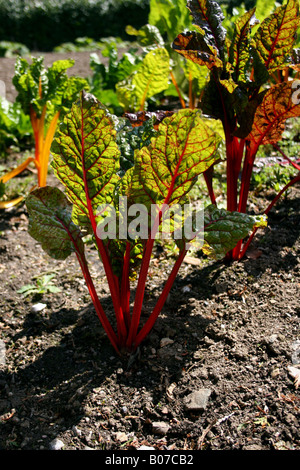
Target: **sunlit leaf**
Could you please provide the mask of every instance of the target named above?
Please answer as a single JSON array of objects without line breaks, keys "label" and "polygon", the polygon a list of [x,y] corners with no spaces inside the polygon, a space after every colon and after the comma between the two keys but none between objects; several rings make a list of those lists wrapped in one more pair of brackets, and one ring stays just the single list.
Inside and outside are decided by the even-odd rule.
[{"label": "sunlit leaf", "polygon": [[253,9],[247,12],[236,20],[235,25],[233,36],[230,47],[229,52],[229,61],[232,65],[234,70],[234,78],[236,82],[240,81],[244,82],[247,80],[246,73],[247,72],[250,60],[249,48],[250,46],[250,31],[251,21],[254,15],[255,9]]},{"label": "sunlit leaf", "polygon": [[253,124],[251,132],[247,139],[251,141],[253,145],[270,144],[276,143],[280,140],[285,127],[285,121],[289,118],[300,116],[300,102],[297,98],[297,90],[293,88],[293,82],[286,82],[272,86],[265,94],[263,100],[256,110]]},{"label": "sunlit leaf", "polygon": [[170,60],[169,55],[166,49],[161,47],[150,51],[145,57],[135,73],[125,81],[119,82],[116,86],[117,95],[121,105],[127,111],[131,110],[136,111],[143,110],[146,102],[149,98],[167,89],[169,85],[170,65]]},{"label": "sunlit leaf", "polygon": [[74,204],[73,219],[77,224],[88,227],[91,219],[96,216],[98,206],[104,203],[109,204],[113,199],[115,186],[119,179],[117,172],[119,168],[119,151],[115,139],[116,132],[111,118],[92,95],[83,92],[61,124],[52,145],[53,160],[52,165],[57,176],[65,186],[68,197]]},{"label": "sunlit leaf", "polygon": [[[287,65],[287,59],[292,49],[295,42],[295,35],[300,24],[299,21],[299,5],[297,0],[289,0],[286,4],[277,8],[274,13],[269,16],[262,22],[253,39],[255,53],[261,63],[269,73],[271,73],[278,69]],[[256,59],[254,63],[257,72],[259,69],[260,65]]]},{"label": "sunlit leaf", "polygon": [[137,190],[145,192],[152,203],[163,204],[169,204],[179,203],[183,200],[194,184],[198,176],[214,163],[217,157],[217,150],[221,139],[215,132],[202,121],[200,114],[197,110],[181,110],[172,116],[165,118],[159,126],[157,137],[153,138],[150,145],[137,152],[135,156],[135,166],[133,174],[133,191]]}]

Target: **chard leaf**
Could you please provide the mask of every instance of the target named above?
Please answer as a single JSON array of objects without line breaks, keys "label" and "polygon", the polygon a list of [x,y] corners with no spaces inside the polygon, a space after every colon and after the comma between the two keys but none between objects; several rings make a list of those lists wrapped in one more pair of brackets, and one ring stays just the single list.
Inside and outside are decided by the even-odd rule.
[{"label": "chard leaf", "polygon": [[53,258],[62,260],[66,258],[76,249],[79,253],[83,254],[84,248],[80,230],[72,221],[72,206],[64,194],[58,188],[46,186],[32,191],[26,199],[26,204],[29,215],[29,224],[28,231],[31,236],[40,243],[44,251]]},{"label": "chard leaf", "polygon": [[97,207],[102,204],[110,204],[114,196],[115,186],[119,179],[117,172],[119,168],[119,150],[115,141],[116,133],[112,119],[102,107],[93,95],[88,94],[83,91],[78,101],[74,103],[72,109],[65,117],[59,128],[52,144],[51,150],[53,154],[53,160],[52,165],[56,175],[66,188],[66,193],[73,205],[73,221],[77,224],[89,228],[90,222],[96,226]]},{"label": "chard leaf", "polygon": [[287,57],[291,53],[295,40],[297,30],[299,26],[299,6],[297,0],[289,0],[286,4],[277,8],[274,13],[267,17],[261,24],[255,34],[253,39],[254,53],[254,66],[257,74],[261,74],[261,63],[265,68],[269,74],[287,65]]},{"label": "chard leaf", "polygon": [[151,97],[167,89],[169,85],[170,63],[170,58],[166,48],[160,47],[147,53],[137,70],[129,79],[118,83],[116,86],[117,95],[120,103],[126,110],[132,110],[136,111],[143,110],[145,102]]},{"label": "chard leaf", "polygon": [[29,114],[32,108],[39,118],[41,115],[44,107],[47,106],[47,120],[50,121],[54,114],[59,110],[61,115],[68,110],[80,90],[87,88],[88,85],[85,79],[78,77],[68,77],[66,71],[74,65],[74,60],[60,60],[56,61],[49,67],[45,69],[43,56],[36,58],[33,57],[30,65],[26,59],[19,57],[16,61],[15,70],[15,74],[13,78],[13,83],[18,93],[16,101],[21,103],[24,113]]},{"label": "chard leaf", "polygon": [[151,204],[169,204],[182,203],[200,174],[207,170],[218,159],[217,150],[221,139],[201,118],[199,111],[195,110],[183,109],[169,117],[165,118],[159,126],[156,137],[152,139],[150,145],[139,150],[135,155],[135,165],[132,171],[131,192],[140,196],[145,204],[147,198]]},{"label": "chard leaf", "polygon": [[294,94],[298,92],[293,87],[292,82],[285,82],[273,86],[265,92],[263,100],[255,112],[253,124],[251,132],[247,138],[254,145],[258,146],[262,144],[272,144],[277,142],[280,140],[285,127],[285,123],[286,119],[300,116],[300,107],[299,100],[295,99]]},{"label": "chard leaf", "polygon": [[222,259],[229,251],[235,247],[238,242],[244,238],[256,227],[266,226],[266,218],[262,216],[252,216],[237,212],[230,212],[223,209],[219,209],[214,205],[209,205],[204,212],[204,244],[201,250],[207,255],[216,259]]},{"label": "chard leaf", "polygon": [[216,49],[219,53],[221,60],[223,57],[223,52],[225,41],[226,31],[222,24],[224,16],[221,8],[217,2],[209,0],[188,0],[187,5],[194,19],[194,23],[204,31],[204,39],[208,45]]},{"label": "chard leaf", "polygon": [[175,2],[172,0],[150,0],[149,24],[156,26],[162,34],[166,33],[170,42],[174,39],[174,34],[177,34],[178,32],[191,27],[191,22],[189,12],[186,6],[186,0],[178,0]]},{"label": "chard leaf", "polygon": [[235,25],[233,36],[230,46],[229,51],[229,62],[232,64],[234,71],[233,77],[236,82],[240,81],[245,82],[247,81],[246,73],[250,60],[250,55],[249,51],[250,43],[250,33],[251,21],[254,15],[255,9],[253,9],[247,12],[236,20]]},{"label": "chard leaf", "polygon": [[223,63],[217,55],[217,50],[210,45],[206,43],[205,39],[202,32],[191,31],[187,31],[178,35],[175,39],[172,46],[174,50],[175,50],[187,59],[188,59],[199,65],[206,65],[208,69],[212,69],[214,67],[221,68],[223,67]]}]

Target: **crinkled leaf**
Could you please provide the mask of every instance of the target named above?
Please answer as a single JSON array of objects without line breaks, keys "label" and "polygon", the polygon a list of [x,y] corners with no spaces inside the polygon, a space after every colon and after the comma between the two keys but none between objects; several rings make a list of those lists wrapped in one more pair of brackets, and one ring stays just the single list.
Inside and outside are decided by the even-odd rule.
[{"label": "crinkled leaf", "polygon": [[170,117],[165,118],[159,126],[157,136],[153,138],[150,145],[139,150],[135,155],[135,165],[132,177],[132,193],[143,195],[142,199],[148,198],[148,202],[155,204],[173,204],[182,202],[196,181],[198,175],[204,172],[216,161],[218,145],[221,139],[211,128],[207,126],[201,118],[199,111],[186,109],[178,112]]},{"label": "crinkled leaf", "polygon": [[300,106],[299,99],[296,99],[297,91],[293,86],[293,82],[286,82],[272,86],[264,95],[263,100],[256,110],[253,124],[251,132],[247,139],[257,146],[263,144],[272,144],[277,142],[280,140],[285,127],[285,123],[286,119],[300,116]]},{"label": "crinkled leaf", "polygon": [[224,17],[221,7],[217,2],[209,0],[188,0],[187,5],[193,17],[195,24],[203,30],[205,34],[204,37],[206,43],[214,48],[219,52],[220,58],[223,58],[223,52],[225,41],[226,31],[222,24]]},{"label": "crinkled leaf", "polygon": [[204,244],[202,248],[203,252],[209,256],[218,259],[223,258],[230,250],[234,248],[239,241],[243,239],[256,227],[266,226],[266,218],[261,216],[252,216],[237,212],[230,212],[223,209],[219,209],[214,205],[209,205],[204,212]]},{"label": "crinkled leaf", "polygon": [[207,44],[204,37],[203,32],[191,31],[187,31],[178,35],[175,39],[172,45],[173,49],[179,53],[187,59],[190,60],[199,65],[205,65],[208,69],[212,69],[214,67],[221,68],[223,67],[223,63],[217,55],[217,50],[213,48],[210,44]]},{"label": "crinkled leaf", "polygon": [[64,194],[58,188],[46,186],[32,191],[26,199],[26,204],[29,215],[29,224],[28,231],[31,236],[40,243],[44,251],[52,257],[56,259],[65,259],[73,252],[75,248],[82,254],[84,250],[80,229],[72,222],[72,206]]},{"label": "crinkled leaf", "polygon": [[144,103],[151,97],[167,89],[169,84],[170,64],[169,54],[165,48],[158,48],[147,53],[145,57],[135,73],[127,80],[119,83],[116,86],[117,95],[122,106],[127,110],[139,111],[144,108]]},{"label": "crinkled leaf", "polygon": [[286,4],[277,8],[274,13],[267,17],[261,24],[253,38],[255,59],[254,63],[256,74],[261,74],[261,65],[263,65],[268,72],[271,73],[288,64],[288,57],[291,53],[294,44],[297,30],[299,26],[299,6],[297,0],[289,0]]},{"label": "crinkled leaf", "polygon": [[115,141],[116,133],[112,119],[102,107],[93,95],[82,92],[80,97],[59,127],[51,148],[53,155],[52,165],[56,175],[65,186],[67,195],[73,203],[73,219],[76,224],[84,226],[88,228],[97,215],[98,206],[105,203],[109,204],[113,200],[116,183],[120,180],[116,173],[119,168],[119,150]]},{"label": "crinkled leaf", "polygon": [[29,115],[30,109],[34,110],[38,117],[40,117],[44,106],[48,105],[48,120],[57,111],[64,112],[66,107],[70,107],[71,103],[75,100],[76,96],[80,90],[87,87],[87,81],[79,77],[68,77],[66,71],[74,65],[74,60],[60,60],[53,62],[52,66],[45,68],[44,63],[44,59],[42,56],[37,58],[32,58],[31,64],[25,59],[19,57],[16,61],[15,70],[15,74],[13,78],[13,83],[18,93],[16,100],[21,103],[25,113]]},{"label": "crinkled leaf", "polygon": [[245,82],[247,81],[246,72],[247,72],[250,59],[249,49],[250,45],[250,33],[251,21],[254,15],[255,10],[254,8],[237,19],[235,23],[234,32],[229,51],[229,62],[232,64],[234,72],[233,77],[236,82],[240,81]]},{"label": "crinkled leaf", "polygon": [[164,41],[160,32],[158,28],[151,24],[147,24],[138,30],[131,26],[126,26],[126,34],[131,35],[137,36],[137,41],[144,47],[151,46],[158,47],[156,46],[164,47]]}]

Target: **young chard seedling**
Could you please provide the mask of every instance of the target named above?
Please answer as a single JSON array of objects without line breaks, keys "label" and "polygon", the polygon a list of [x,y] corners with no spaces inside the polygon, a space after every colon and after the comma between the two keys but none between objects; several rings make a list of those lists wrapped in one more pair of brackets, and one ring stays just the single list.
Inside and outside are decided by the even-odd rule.
[{"label": "young chard seedling", "polygon": [[[262,219],[218,209],[212,204],[204,211],[203,224],[188,233],[177,230],[186,221],[179,217],[179,221],[170,224],[170,233],[179,247],[179,253],[155,306],[146,322],[140,326],[141,314],[151,257],[156,237],[163,225],[166,208],[183,207],[188,203],[188,194],[199,176],[213,164],[218,157],[219,137],[204,123],[198,110],[183,110],[163,119],[149,145],[143,146],[135,151],[133,166],[124,173],[120,171],[120,151],[117,144],[116,119],[108,113],[93,95],[82,92],[79,99],[60,125],[51,148],[55,174],[65,187],[65,194],[57,188],[48,186],[34,190],[26,199],[29,216],[29,232],[49,255],[57,259],[64,259],[75,251],[97,314],[113,346],[118,353],[135,350],[150,332],[164,304],[191,243],[195,243],[201,230],[202,251],[217,258],[222,257],[255,226],[265,223]],[[91,235],[104,267],[115,314],[116,325],[106,316],[91,277],[85,253],[85,242],[87,233]],[[135,225],[134,210],[137,206],[146,214],[146,231],[132,230]],[[136,276],[137,282],[133,306],[130,305],[131,280]],[[124,213],[124,202],[127,207]]]}]

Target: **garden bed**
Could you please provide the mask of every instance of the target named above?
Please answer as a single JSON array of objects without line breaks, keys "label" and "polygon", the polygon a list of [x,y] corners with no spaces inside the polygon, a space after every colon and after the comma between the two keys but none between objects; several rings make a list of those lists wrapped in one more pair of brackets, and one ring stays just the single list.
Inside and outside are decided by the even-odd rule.
[{"label": "garden bed", "polygon": [[[286,199],[282,198],[270,214],[268,228],[260,230],[246,258],[231,264],[209,261],[204,258],[189,259],[183,264],[168,301],[152,332],[134,356],[117,357],[98,320],[85,285],[75,255],[60,263],[50,259],[27,233],[28,219],[25,204],[1,213],[0,264],[0,322],[1,338],[0,359],[0,449],[37,450],[60,448],[68,450],[131,450],[146,446],[158,450],[300,450],[299,414],[300,394],[289,369],[300,363],[299,310],[300,265],[299,212],[300,187],[296,186],[290,191]],[[158,249],[153,259],[144,309],[145,319],[152,300],[158,293],[173,262],[167,250]],[[24,297],[16,292],[23,286],[35,282],[34,277],[54,273],[53,283],[62,291]],[[91,270],[98,291],[108,314],[112,311],[105,277],[95,251],[90,249],[89,260],[94,260]],[[261,211],[265,200],[252,199],[253,207]],[[58,184],[51,174],[48,184]],[[45,304],[42,310],[36,311],[38,303]]]}]

